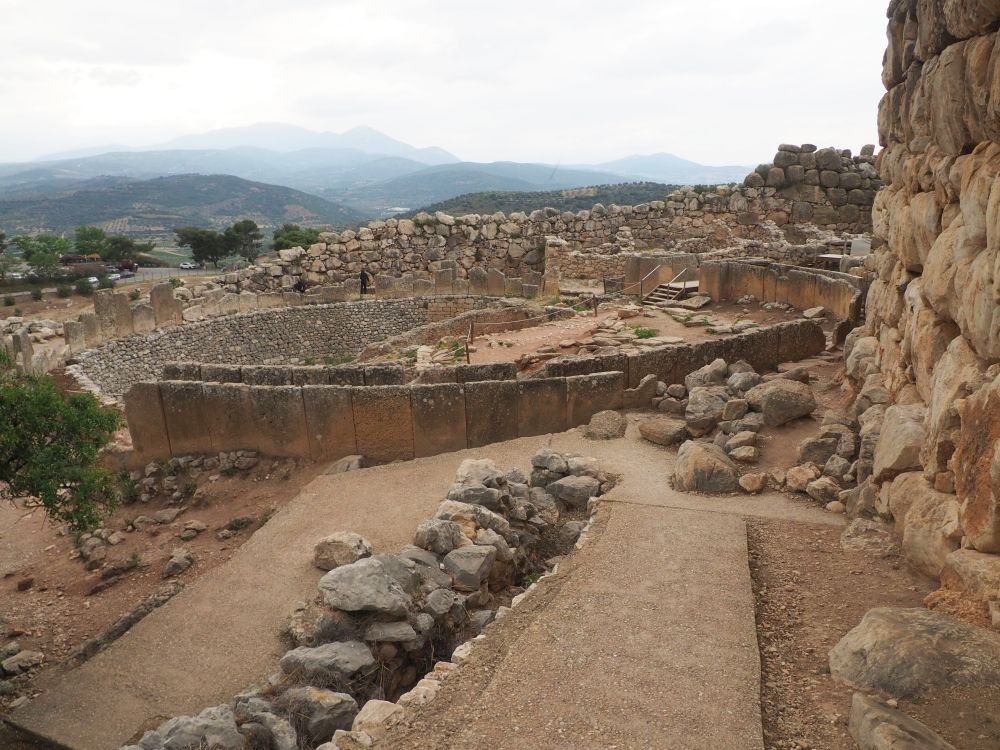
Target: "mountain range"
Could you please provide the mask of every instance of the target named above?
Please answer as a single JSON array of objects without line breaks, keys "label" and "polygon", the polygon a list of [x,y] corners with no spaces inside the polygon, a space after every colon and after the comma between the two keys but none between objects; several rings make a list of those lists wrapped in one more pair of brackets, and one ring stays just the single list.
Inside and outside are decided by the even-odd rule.
[{"label": "mountain range", "polygon": [[[144,148],[114,146],[53,154],[31,162],[0,164],[0,227],[8,232],[65,226],[61,214],[81,216],[77,203],[85,212],[99,208],[101,193],[111,202],[99,215],[105,216],[114,208],[132,216],[125,195],[156,197],[147,207],[155,213],[179,209],[191,197],[196,176],[212,177],[202,188],[216,197],[220,185],[235,188],[234,207],[250,193],[244,182],[257,183],[258,199],[261,191],[277,201],[261,213],[271,221],[289,213],[283,206],[307,206],[301,223],[329,223],[325,217],[337,217],[345,221],[400,214],[471,193],[494,191],[527,193],[636,182],[655,182],[667,184],[714,184],[740,181],[752,168],[745,166],[711,167],[668,154],[635,155],[611,162],[565,166],[504,161],[481,163],[464,161],[440,147],[417,148],[364,126],[341,133],[317,132],[291,125],[264,123],[185,136]],[[308,204],[303,193],[325,202]],[[162,182],[158,178],[184,176],[183,180]],[[221,181],[226,174],[240,181]],[[84,223],[97,223],[96,215]]]}]

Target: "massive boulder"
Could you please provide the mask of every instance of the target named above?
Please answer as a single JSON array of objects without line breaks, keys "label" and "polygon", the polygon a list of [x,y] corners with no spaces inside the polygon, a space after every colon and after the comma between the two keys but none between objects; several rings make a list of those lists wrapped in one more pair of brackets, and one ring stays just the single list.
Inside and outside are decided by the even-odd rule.
[{"label": "massive boulder", "polygon": [[920,453],[925,437],[923,424],[925,411],[921,404],[890,406],[886,411],[874,457],[873,478],[875,482],[881,483],[903,473],[921,468]]},{"label": "massive boulder", "polygon": [[324,644],[316,647],[300,647],[287,652],[278,663],[282,673],[316,684],[334,684],[349,679],[362,670],[374,665],[375,661],[368,647],[360,641],[344,641]]},{"label": "massive boulder", "polygon": [[735,465],[721,448],[711,443],[687,441],[679,448],[673,475],[673,485],[675,490],[705,493],[723,493],[736,492],[738,488],[738,477]]},{"label": "massive boulder", "polygon": [[750,389],[745,396],[751,408],[763,414],[764,423],[769,426],[779,426],[795,419],[810,415],[817,405],[809,385],[796,381],[782,378],[777,378]]},{"label": "massive boulder", "polygon": [[899,699],[916,699],[932,691],[1000,685],[1000,636],[936,612],[924,609],[875,608],[869,611],[855,628],[848,632],[829,653],[830,672],[837,680],[862,690],[880,691]]},{"label": "massive boulder", "polygon": [[726,404],[729,399],[728,390],[723,386],[704,386],[691,389],[685,412],[685,419],[688,429],[692,435],[697,436],[705,435],[716,427],[722,419]]},{"label": "massive boulder", "polygon": [[685,421],[668,417],[656,417],[645,420],[639,424],[639,432],[645,440],[661,446],[671,446],[682,442],[687,439],[688,431]]},{"label": "massive boulder", "polygon": [[410,598],[381,561],[373,558],[366,558],[353,563],[333,569],[322,577],[319,583],[319,588],[329,606],[349,612],[365,611],[404,617],[410,605]]}]

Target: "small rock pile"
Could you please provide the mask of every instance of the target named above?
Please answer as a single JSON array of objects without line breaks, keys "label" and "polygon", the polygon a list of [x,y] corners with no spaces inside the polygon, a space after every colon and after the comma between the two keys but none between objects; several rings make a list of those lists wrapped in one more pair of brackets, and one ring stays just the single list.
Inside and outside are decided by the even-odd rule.
[{"label": "small rock pile", "polygon": [[26,686],[32,672],[42,665],[44,661],[44,656],[43,652],[24,649],[15,639],[0,647],[0,697],[15,696],[7,699],[7,706],[14,709],[28,699],[24,697],[16,697]]},{"label": "small rock pile", "polygon": [[[241,750],[245,747],[336,749],[344,741],[367,747],[402,717],[406,708],[431,701],[448,674],[469,655],[472,637],[524,598],[523,582],[552,568],[577,543],[597,500],[615,481],[600,470],[595,460],[542,449],[533,457],[530,477],[515,469],[504,473],[490,460],[466,460],[459,467],[455,482],[434,516],[419,523],[412,543],[397,554],[375,554],[371,543],[355,533],[340,532],[324,538],[315,546],[314,563],[324,571],[316,600],[298,605],[287,630],[295,646],[280,659],[279,669],[264,685],[242,692],[231,703],[167,721],[124,750],[161,750],[205,744],[221,750]],[[434,662],[434,654],[452,653],[452,662]]]},{"label": "small rock pile", "polygon": [[23,333],[28,333],[32,343],[43,343],[51,339],[63,336],[63,324],[56,321],[45,319],[27,319],[21,316],[11,316],[0,321],[0,337]]},{"label": "small rock pile", "polygon": [[652,405],[665,415],[645,420],[639,426],[640,433],[648,441],[665,446],[680,445],[673,478],[675,489],[703,493],[728,493],[741,489],[754,493],[763,491],[769,478],[762,474],[740,474],[736,464],[750,465],[759,459],[759,433],[766,426],[778,426],[812,413],[817,404],[808,384],[809,374],[800,368],[764,378],[743,360],[730,364],[722,359],[718,359],[686,376],[684,385],[658,383]]}]

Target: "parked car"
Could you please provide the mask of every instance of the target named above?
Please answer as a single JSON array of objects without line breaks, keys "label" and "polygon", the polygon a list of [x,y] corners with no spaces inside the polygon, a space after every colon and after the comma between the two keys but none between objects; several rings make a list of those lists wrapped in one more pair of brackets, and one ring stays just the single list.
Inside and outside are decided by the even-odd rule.
[{"label": "parked car", "polygon": [[137,275],[133,271],[129,270],[124,270],[118,275],[122,279],[134,278]]},{"label": "parked car", "polygon": [[116,272],[117,273],[111,273],[107,274],[106,278],[112,281],[117,281],[121,279],[122,275],[121,274]]},{"label": "parked car", "polygon": [[12,280],[17,281],[25,279],[25,274],[21,272],[11,272],[6,275],[8,280]]},{"label": "parked car", "polygon": [[100,281],[98,277],[94,276],[87,277],[87,282],[94,286],[98,285]]},{"label": "parked car", "polygon": [[179,264],[179,269],[189,270],[198,268],[197,264],[191,261],[184,261]]}]

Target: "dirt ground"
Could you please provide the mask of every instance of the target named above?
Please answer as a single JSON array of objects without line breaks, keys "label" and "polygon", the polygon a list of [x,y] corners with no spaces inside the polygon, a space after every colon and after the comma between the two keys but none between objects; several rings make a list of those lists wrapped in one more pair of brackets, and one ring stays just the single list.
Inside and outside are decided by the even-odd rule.
[{"label": "dirt ground", "polygon": [[[0,642],[15,639],[22,647],[43,652],[47,661],[42,671],[54,667],[89,640],[97,636],[163,584],[163,566],[175,548],[184,547],[195,555],[195,563],[179,577],[185,584],[229,559],[235,550],[277,510],[288,502],[324,468],[318,465],[264,460],[252,471],[233,476],[203,474],[197,481],[199,489],[175,521],[129,532],[131,521],[140,515],[152,517],[156,511],[172,507],[162,495],[147,503],[136,503],[119,508],[105,524],[105,528],[124,532],[124,541],[108,548],[107,563],[137,558],[139,564],[106,589],[95,594],[92,589],[103,581],[99,572],[88,572],[71,535],[46,520],[42,509],[0,503]],[[200,520],[208,528],[187,542],[178,537],[187,521]],[[235,519],[248,519],[234,525],[247,524],[228,539],[218,539],[217,534]],[[5,702],[17,696],[0,697],[0,716]]]}]

